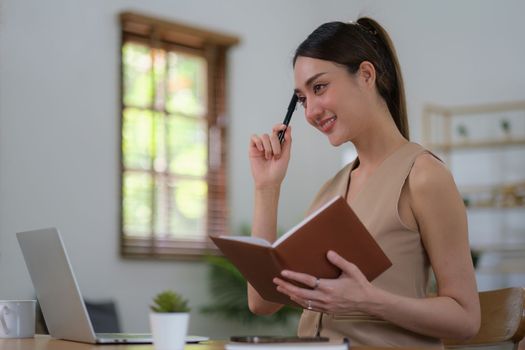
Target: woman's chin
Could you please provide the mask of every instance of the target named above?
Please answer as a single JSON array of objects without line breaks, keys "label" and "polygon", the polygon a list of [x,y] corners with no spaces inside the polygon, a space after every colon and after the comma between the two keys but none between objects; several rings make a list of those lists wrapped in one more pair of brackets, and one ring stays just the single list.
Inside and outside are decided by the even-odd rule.
[{"label": "woman's chin", "polygon": [[337,147],[341,145],[347,141],[340,139],[342,138],[335,137],[335,135],[329,135],[328,139],[329,139],[330,144],[335,147]]}]

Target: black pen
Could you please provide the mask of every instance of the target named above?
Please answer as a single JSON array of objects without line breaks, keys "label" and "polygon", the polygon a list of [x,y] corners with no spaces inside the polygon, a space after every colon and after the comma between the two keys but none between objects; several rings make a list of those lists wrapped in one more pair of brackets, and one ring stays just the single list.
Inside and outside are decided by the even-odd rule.
[{"label": "black pen", "polygon": [[296,107],[297,101],[298,103],[298,98],[296,94],[294,93],[289,104],[287,112],[285,117],[283,123],[286,126],[285,129],[278,132],[278,139],[281,144],[284,140],[284,136],[291,119],[291,117]]}]

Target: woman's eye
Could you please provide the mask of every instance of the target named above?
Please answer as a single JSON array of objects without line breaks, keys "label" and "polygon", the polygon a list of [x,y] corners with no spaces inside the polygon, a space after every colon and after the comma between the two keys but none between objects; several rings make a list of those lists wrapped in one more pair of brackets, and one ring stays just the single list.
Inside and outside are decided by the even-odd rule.
[{"label": "woman's eye", "polygon": [[306,98],[304,97],[298,97],[298,102],[304,107],[306,107]]},{"label": "woman's eye", "polygon": [[321,91],[326,87],[326,84],[315,84],[313,87],[313,91],[316,95],[317,94]]}]

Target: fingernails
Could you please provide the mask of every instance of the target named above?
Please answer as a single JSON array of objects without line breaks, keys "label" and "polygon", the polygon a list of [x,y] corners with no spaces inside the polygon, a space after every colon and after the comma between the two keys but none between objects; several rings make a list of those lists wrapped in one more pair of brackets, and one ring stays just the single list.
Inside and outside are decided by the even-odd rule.
[{"label": "fingernails", "polygon": [[281,273],[282,276],[287,277],[289,276],[289,272],[285,270],[284,269]]}]

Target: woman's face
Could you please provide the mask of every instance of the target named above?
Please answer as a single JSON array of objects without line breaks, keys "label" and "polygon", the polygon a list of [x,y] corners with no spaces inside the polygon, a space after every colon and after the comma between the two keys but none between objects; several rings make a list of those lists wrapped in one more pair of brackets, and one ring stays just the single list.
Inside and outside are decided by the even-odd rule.
[{"label": "woman's face", "polygon": [[367,100],[368,96],[366,87],[361,82],[359,71],[355,74],[350,74],[345,67],[329,61],[300,56],[296,59],[294,70],[295,90],[300,102],[304,108],[307,121],[320,131],[327,135],[331,144],[337,146],[354,139],[365,126],[365,117],[369,114]]}]

